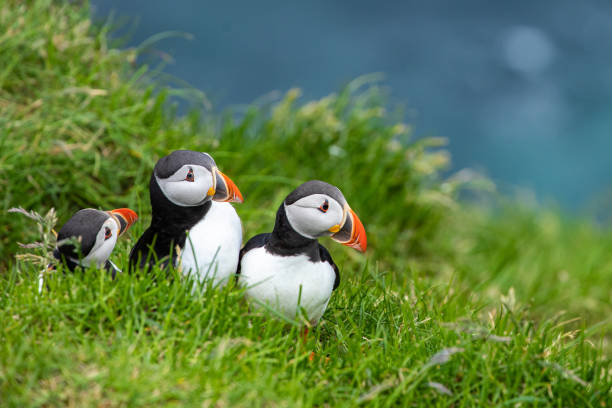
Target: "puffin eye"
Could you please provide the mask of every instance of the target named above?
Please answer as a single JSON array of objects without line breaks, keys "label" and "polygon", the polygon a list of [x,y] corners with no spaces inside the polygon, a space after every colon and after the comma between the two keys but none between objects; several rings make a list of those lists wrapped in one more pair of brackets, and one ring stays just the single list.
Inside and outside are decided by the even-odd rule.
[{"label": "puffin eye", "polygon": [[329,205],[328,200],[325,200],[323,204],[318,208],[321,212],[326,213],[328,210],[329,209]]},{"label": "puffin eye", "polygon": [[195,178],[194,179],[194,174],[193,169],[190,168],[184,180],[191,182],[194,182]]},{"label": "puffin eye", "polygon": [[110,237],[111,239],[112,233],[109,227],[105,227],[105,240],[108,240]]}]

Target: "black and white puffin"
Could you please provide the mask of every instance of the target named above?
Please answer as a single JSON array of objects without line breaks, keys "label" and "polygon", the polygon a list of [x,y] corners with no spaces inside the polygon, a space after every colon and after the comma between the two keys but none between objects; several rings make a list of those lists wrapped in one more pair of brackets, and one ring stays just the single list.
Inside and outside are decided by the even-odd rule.
[{"label": "black and white puffin", "polygon": [[362,252],[366,251],[367,239],[363,225],[338,188],[322,181],[315,180],[304,183],[288,195],[277,211],[275,226],[272,233],[264,233],[251,238],[240,252],[239,284],[246,288],[246,296],[258,303],[265,303],[290,319],[295,319],[302,307],[310,324],[316,324],[324,313],[332,293],[338,287],[340,279],[339,271],[326,248],[318,243],[317,238],[327,236],[343,244]]},{"label": "black and white puffin", "polygon": [[207,153],[185,150],[178,150],[160,159],[155,166],[150,181],[150,199],[152,210],[152,223],[139,239],[130,254],[130,264],[135,267],[146,268],[159,262],[164,268],[170,262],[186,275],[191,273],[198,281],[212,280],[214,285],[224,285],[236,271],[239,253],[242,242],[242,228],[240,219],[230,202],[244,202],[240,191],[231,179],[219,171],[213,158]]},{"label": "black and white puffin", "polygon": [[[57,236],[57,244],[53,254],[56,260],[63,262],[72,271],[79,266],[86,267],[93,265],[104,267],[115,275],[119,270],[109,259],[118,239],[138,218],[136,213],[130,209],[125,208],[103,211],[89,208],[80,210],[73,215],[60,229]],[[80,243],[80,247],[74,247],[75,239]]]}]

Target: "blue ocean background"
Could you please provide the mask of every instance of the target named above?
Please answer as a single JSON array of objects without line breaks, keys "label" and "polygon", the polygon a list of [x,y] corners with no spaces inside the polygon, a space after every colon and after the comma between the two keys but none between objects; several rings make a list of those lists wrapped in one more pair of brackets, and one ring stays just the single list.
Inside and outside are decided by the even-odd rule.
[{"label": "blue ocean background", "polygon": [[447,137],[452,157],[452,172],[469,166],[489,176],[503,189],[523,188],[534,192],[540,201],[559,203],[567,212],[609,214],[612,200],[612,2],[605,0],[479,1],[475,0],[389,1],[323,1],[293,2],[271,1],[146,1],[92,0],[92,11],[97,21],[111,20],[120,27],[116,35],[125,39],[124,46],[137,46],[160,32],[175,31],[190,34],[191,40],[179,34],[160,40],[153,46],[160,55],[173,57],[163,71],[204,91],[217,112],[229,108],[239,112],[245,105],[297,86],[303,90],[303,102],[330,94],[358,76],[382,72],[389,95],[389,107],[402,108],[406,120],[414,127],[414,137],[437,136]]}]

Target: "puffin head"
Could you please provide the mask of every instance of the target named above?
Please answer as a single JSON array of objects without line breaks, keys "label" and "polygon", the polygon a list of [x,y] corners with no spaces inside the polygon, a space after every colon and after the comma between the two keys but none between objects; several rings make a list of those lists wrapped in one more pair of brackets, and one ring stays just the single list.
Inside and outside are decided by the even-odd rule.
[{"label": "puffin head", "polygon": [[292,229],[305,238],[314,239],[324,236],[329,236],[336,241],[362,252],[367,249],[367,239],[364,227],[357,215],[350,207],[340,190],[336,187],[323,181],[313,180],[301,185],[288,195],[283,204],[287,219]]},{"label": "puffin head", "polygon": [[211,200],[226,202],[243,202],[243,197],[234,182],[217,168],[214,160],[209,154],[186,150],[177,150],[159,160],[154,169],[153,176],[165,198],[175,205],[182,207],[191,207],[200,206]]},{"label": "puffin head", "polygon": [[[107,261],[119,237],[139,218],[135,212],[127,208],[121,208],[109,211],[102,211],[94,209],[83,209],[74,214],[61,228],[57,237],[57,253],[76,262],[80,259],[80,264],[86,266],[93,264],[101,266]],[[75,247],[74,242],[71,238],[78,240],[80,247]]]}]

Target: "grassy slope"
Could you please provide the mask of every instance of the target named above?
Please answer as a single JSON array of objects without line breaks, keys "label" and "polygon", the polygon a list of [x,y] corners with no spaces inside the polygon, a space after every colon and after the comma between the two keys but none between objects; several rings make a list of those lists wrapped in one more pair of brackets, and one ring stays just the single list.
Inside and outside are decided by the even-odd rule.
[{"label": "grassy slope", "polygon": [[[132,68],[135,52],[108,49],[105,31],[90,27],[86,10],[39,0],[26,7],[19,2],[0,2],[0,222],[9,228],[0,238],[0,328],[0,400],[6,405],[163,405],[171,403],[195,405],[352,406],[359,402],[374,405],[470,406],[523,403],[527,405],[604,406],[610,402],[611,366],[604,350],[609,327],[612,236],[585,223],[565,222],[554,213],[510,208],[490,217],[484,210],[459,208],[453,197],[461,178],[440,181],[436,174],[447,162],[446,154],[430,150],[439,142],[430,140],[403,147],[397,141],[406,139],[407,128],[384,113],[375,88],[353,83],[339,94],[299,106],[295,90],[273,106],[252,106],[243,119],[205,117],[175,118],[163,109],[168,90],[155,95],[147,87],[145,69]],[[371,249],[366,257],[325,241],[342,270],[342,281],[321,324],[304,346],[296,328],[247,309],[238,290],[213,291],[193,296],[179,280],[151,286],[149,278],[124,277],[114,283],[95,271],[82,275],[55,276],[45,297],[35,296],[35,267],[7,262],[17,250],[15,242],[36,239],[32,222],[4,210],[17,205],[43,212],[55,206],[63,223],[76,208],[130,206],[142,215],[131,236],[119,245],[113,258],[124,262],[130,244],[148,222],[147,179],[157,158],[172,149],[185,147],[213,152],[221,169],[237,182],[247,201],[238,208],[248,236],[271,229],[277,204],[298,182],[317,177],[339,185],[366,225]],[[455,352],[447,361],[439,351]]]}]

